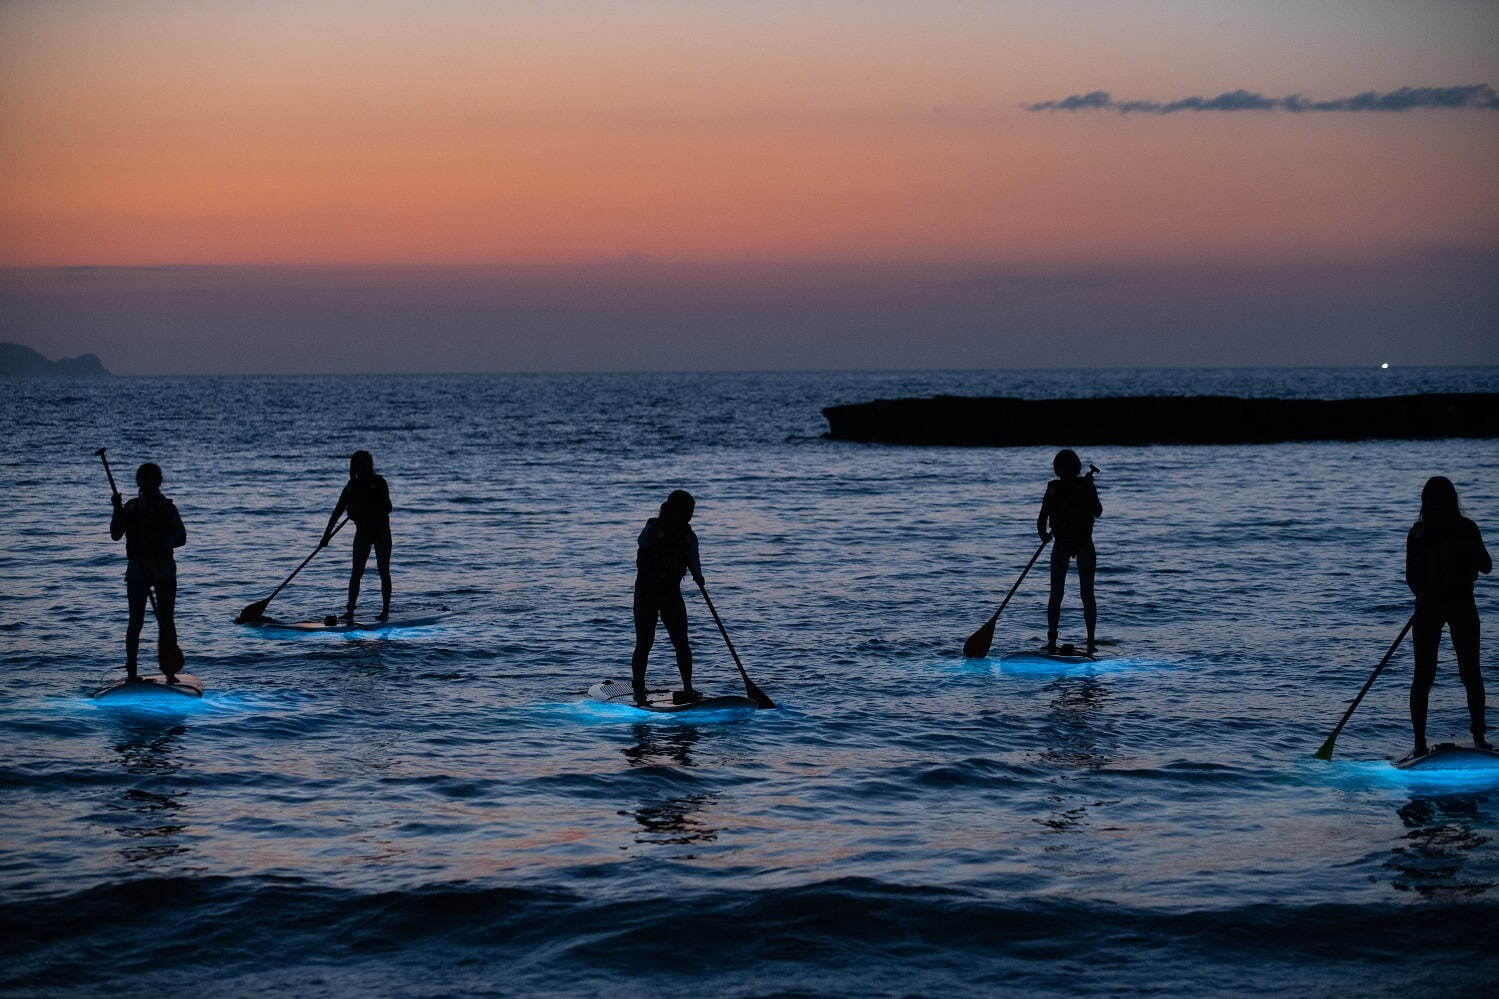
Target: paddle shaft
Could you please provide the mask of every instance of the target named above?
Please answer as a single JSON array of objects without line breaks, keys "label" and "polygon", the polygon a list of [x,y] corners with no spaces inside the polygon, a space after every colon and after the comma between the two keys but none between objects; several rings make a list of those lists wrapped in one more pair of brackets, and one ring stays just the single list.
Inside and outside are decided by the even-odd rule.
[{"label": "paddle shaft", "polygon": [[996,621],[1018,589],[1052,538],[1048,536],[1041,543],[1007,594],[990,620],[991,623]]},{"label": "paddle shaft", "polygon": [[729,650],[744,683],[748,696],[763,708],[775,708],[774,702],[757,687],[749,677],[722,621],[703,583],[700,579],[697,583],[700,592]]},{"label": "paddle shaft", "polygon": [[1412,628],[1415,620],[1414,612],[1387,651],[1334,729],[1315,756],[1325,760],[1330,760],[1334,743],[1360,703],[1382,671],[1391,659],[1401,643]]},{"label": "paddle shaft", "polygon": [[[287,585],[305,568],[325,545],[320,542],[314,549],[272,592],[269,596],[258,604],[259,609],[262,614],[265,608],[279,593]],[[330,541],[348,522],[350,518],[346,516],[333,529],[329,534]]]}]

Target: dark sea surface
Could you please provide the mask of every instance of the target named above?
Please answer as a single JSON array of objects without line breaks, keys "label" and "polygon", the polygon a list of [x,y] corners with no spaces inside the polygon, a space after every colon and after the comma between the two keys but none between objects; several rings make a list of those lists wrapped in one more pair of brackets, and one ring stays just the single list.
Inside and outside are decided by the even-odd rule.
[{"label": "dark sea surface", "polygon": [[[1106,515],[1098,522],[1100,635],[1120,657],[1093,667],[1015,667],[959,655],[1029,558],[1052,448],[981,450],[853,445],[822,440],[821,406],[911,394],[1242,394],[1321,397],[1499,389],[1499,369],[1475,368],[197,378],[0,381],[0,524],[0,993],[23,995],[221,996],[1328,995],[1492,994],[1499,974],[1499,777],[1413,777],[1387,764],[1407,750],[1408,645],[1376,685],[1325,765],[1309,758],[1409,615],[1402,547],[1427,476],[1449,474],[1493,547],[1499,536],[1499,442],[1466,440],[1091,449]],[[670,488],[694,491],[707,583],[752,676],[781,708],[694,718],[653,716],[584,699],[590,683],[629,676],[634,537]],[[372,449],[394,497],[396,608],[453,607],[441,626],[370,636],[277,637],[231,623],[313,549],[356,447]],[[207,696],[172,710],[111,709],[86,696],[123,661],[124,551],[108,539],[109,492],[93,450],[106,445],[122,484],[141,460],[158,460],[189,531],[179,556],[181,645]],[[341,609],[350,541],[343,535],[271,605],[278,617],[317,617]],[[734,693],[738,676],[696,593],[687,598],[701,687]],[[1042,641],[1046,584],[1034,573],[999,622],[994,654]],[[1430,728],[1436,742],[1467,734],[1450,648],[1444,647]],[[650,674],[663,686],[676,674],[663,633]],[[1082,640],[1081,613],[1070,591],[1062,638]],[[1484,620],[1499,623],[1495,583],[1477,587]]]}]

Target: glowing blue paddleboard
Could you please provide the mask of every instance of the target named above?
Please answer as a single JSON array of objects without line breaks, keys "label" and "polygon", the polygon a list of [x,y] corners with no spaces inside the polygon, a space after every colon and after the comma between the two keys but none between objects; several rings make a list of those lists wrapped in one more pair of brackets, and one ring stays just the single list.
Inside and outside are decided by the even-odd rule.
[{"label": "glowing blue paddleboard", "polygon": [[174,682],[168,682],[163,674],[143,675],[135,682],[124,679],[99,689],[90,696],[95,699],[121,703],[145,701],[160,703],[183,698],[202,698],[203,685],[194,675],[178,672]]},{"label": "glowing blue paddleboard", "polygon": [[1499,751],[1479,749],[1468,746],[1461,746],[1451,743],[1442,743],[1433,747],[1428,754],[1415,758],[1405,758],[1392,763],[1396,768],[1412,771],[1490,771],[1499,776]]},{"label": "glowing blue paddleboard", "polygon": [[307,632],[371,632],[430,626],[438,623],[449,615],[445,612],[435,612],[416,616],[392,617],[383,621],[373,619],[349,621],[338,618],[308,621],[288,622],[268,618],[252,623],[265,631]]},{"label": "glowing blue paddleboard", "polygon": [[647,704],[636,705],[630,683],[606,680],[589,688],[588,695],[592,700],[635,708],[644,711],[667,713],[691,711],[743,709],[757,709],[756,703],[745,695],[703,696],[700,700],[685,704],[674,703],[671,690],[647,690]]},{"label": "glowing blue paddleboard", "polygon": [[1070,645],[1062,645],[1054,653],[1044,649],[1015,651],[999,657],[1001,662],[1025,663],[1036,664],[1051,663],[1069,665],[1085,665],[1116,657],[1114,653],[1101,650],[1091,654]]}]

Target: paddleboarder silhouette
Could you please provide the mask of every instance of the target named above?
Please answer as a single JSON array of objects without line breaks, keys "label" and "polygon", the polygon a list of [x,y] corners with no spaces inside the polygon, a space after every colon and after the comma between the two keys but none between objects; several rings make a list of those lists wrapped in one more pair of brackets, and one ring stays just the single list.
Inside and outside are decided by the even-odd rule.
[{"label": "paddleboarder silhouette", "polygon": [[1094,520],[1102,514],[1102,508],[1093,480],[1093,471],[1081,477],[1081,460],[1071,448],[1058,451],[1052,465],[1058,477],[1047,485],[1037,522],[1038,533],[1044,542],[1049,537],[1054,538],[1050,559],[1050,595],[1048,605],[1048,631],[1046,651],[1057,652],[1058,630],[1068,564],[1075,559],[1077,564],[1080,596],[1083,604],[1087,635],[1086,652],[1091,655],[1096,651],[1095,637],[1097,614],[1094,587],[1096,556],[1092,538]]},{"label": "paddleboarder silhouette", "polygon": [[1409,702],[1414,741],[1413,757],[1427,754],[1426,729],[1429,694],[1435,678],[1438,648],[1443,627],[1448,629],[1465,691],[1475,748],[1492,748],[1485,738],[1485,690],[1479,662],[1480,625],[1473,588],[1478,575],[1491,573],[1493,565],[1477,524],[1464,516],[1454,483],[1444,476],[1429,478],[1422,491],[1420,519],[1411,528],[1407,538],[1406,581],[1417,601],[1412,625],[1415,667]]},{"label": "paddleboarder silhouette", "polygon": [[356,527],[352,550],[352,565],[344,620],[352,622],[370,552],[374,548],[381,583],[382,609],[376,620],[384,621],[389,618],[392,589],[390,570],[392,543],[389,518],[392,508],[387,481],[376,473],[371,453],[360,449],[351,456],[349,464],[349,481],[344,488],[326,526],[319,548],[326,547],[335,532],[338,520],[346,511]]},{"label": "paddleboarder silhouette", "polygon": [[636,559],[637,569],[633,600],[633,614],[636,638],[632,661],[632,686],[636,703],[645,705],[647,698],[645,679],[648,656],[654,643],[657,619],[664,624],[674,649],[683,686],[676,702],[683,703],[700,699],[692,684],[693,665],[685,606],[680,590],[680,581],[689,571],[699,586],[703,583],[698,540],[689,525],[695,508],[695,499],[683,489],[672,492],[661,506],[658,517],[649,519],[639,536]]},{"label": "paddleboarder silhouette", "polygon": [[155,463],[144,463],[136,470],[135,479],[139,490],[137,496],[125,502],[118,491],[112,491],[113,511],[110,530],[113,541],[125,537],[128,561],[126,576],[129,613],[126,641],[126,663],[127,681],[138,681],[138,652],[146,605],[154,592],[159,635],[159,664],[169,683],[175,679],[179,656],[168,655],[167,650],[176,651],[177,639],[174,617],[176,589],[176,568],[173,550],[185,544],[185,528],[173,502],[161,493],[163,472]]}]

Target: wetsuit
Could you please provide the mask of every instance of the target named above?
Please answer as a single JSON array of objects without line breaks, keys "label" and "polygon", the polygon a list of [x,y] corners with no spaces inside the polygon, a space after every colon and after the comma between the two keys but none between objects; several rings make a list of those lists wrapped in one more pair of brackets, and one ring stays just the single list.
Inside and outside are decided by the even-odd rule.
[{"label": "wetsuit", "polygon": [[654,642],[657,618],[665,625],[675,652],[685,691],[692,691],[692,656],[689,644],[685,605],[680,590],[680,581],[689,571],[698,583],[702,580],[698,540],[691,528],[684,524],[677,527],[662,526],[658,518],[650,518],[638,538],[637,573],[634,590],[633,611],[636,639],[632,662],[632,683],[637,696],[644,692],[647,659]]},{"label": "wetsuit", "polygon": [[1103,512],[1092,477],[1053,479],[1047,486],[1037,522],[1037,530],[1041,535],[1052,534],[1054,538],[1050,559],[1050,596],[1048,604],[1048,645],[1056,644],[1068,562],[1075,559],[1077,563],[1080,594],[1084,609],[1088,647],[1093,649],[1097,616],[1094,588],[1096,557],[1092,536],[1094,520]]},{"label": "wetsuit", "polygon": [[1410,530],[1407,541],[1406,582],[1417,600],[1413,630],[1415,669],[1410,695],[1410,710],[1416,745],[1424,745],[1429,693],[1435,678],[1438,647],[1443,625],[1448,628],[1465,690],[1472,734],[1480,739],[1485,731],[1485,690],[1479,663],[1480,624],[1472,588],[1478,574],[1492,572],[1492,562],[1476,523],[1463,517],[1449,527],[1418,521]]},{"label": "wetsuit", "polygon": [[126,674],[132,678],[137,677],[139,640],[150,592],[155,591],[160,650],[176,645],[175,621],[176,569],[173,550],[185,544],[185,529],[173,502],[156,490],[142,489],[136,498],[115,505],[110,528],[111,536],[115,541],[125,536],[128,560],[126,575],[129,611]]},{"label": "wetsuit", "polygon": [[372,547],[375,551],[382,592],[382,613],[388,613],[392,590],[390,567],[392,544],[389,517],[392,507],[387,482],[381,475],[351,478],[343,490],[330,520],[330,527],[346,510],[356,527],[352,553],[352,570],[348,588],[347,613],[352,616],[358,600],[362,576]]}]

